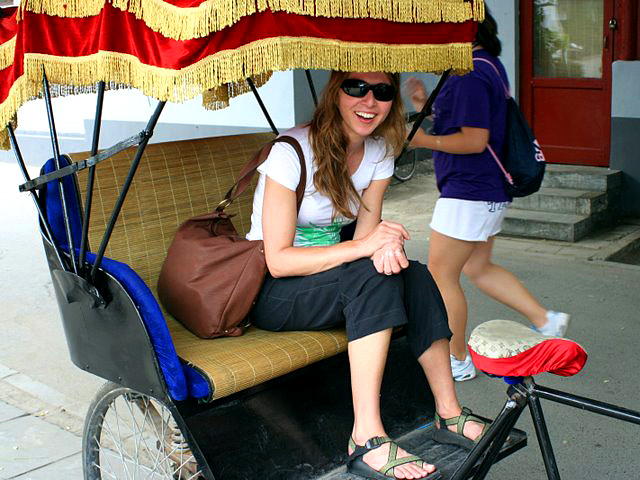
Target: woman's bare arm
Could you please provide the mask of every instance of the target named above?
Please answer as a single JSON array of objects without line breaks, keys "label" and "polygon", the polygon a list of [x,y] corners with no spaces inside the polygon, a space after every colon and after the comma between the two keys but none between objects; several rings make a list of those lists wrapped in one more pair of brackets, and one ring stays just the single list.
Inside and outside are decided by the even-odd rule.
[{"label": "woman's bare arm", "polygon": [[[362,199],[362,205],[360,208],[356,230],[354,234],[354,239],[358,239],[363,237],[373,230],[381,221],[382,207],[384,194],[390,182],[390,178],[385,180],[373,181],[363,194]],[[409,265],[409,263],[404,252],[404,238],[401,242],[391,242],[385,245],[374,253],[371,258],[376,268],[379,273],[391,274],[398,273]]]},{"label": "woman's bare arm", "polygon": [[489,139],[489,130],[484,128],[462,127],[460,132],[447,135],[430,135],[419,129],[411,142],[411,146],[426,148],[452,154],[470,154],[483,152],[487,147]]},{"label": "woman's bare arm", "polygon": [[[267,176],[265,186],[262,219],[263,236],[267,266],[272,276],[279,277],[307,275],[320,272],[363,257],[369,257],[387,243],[393,242],[400,243],[402,238],[408,238],[408,233],[401,225],[390,222],[379,222],[379,206],[378,210],[378,222],[365,234],[362,226],[359,233],[360,238],[330,246],[293,247],[296,223],[296,194]],[[370,226],[373,222],[368,219],[364,223]]]}]

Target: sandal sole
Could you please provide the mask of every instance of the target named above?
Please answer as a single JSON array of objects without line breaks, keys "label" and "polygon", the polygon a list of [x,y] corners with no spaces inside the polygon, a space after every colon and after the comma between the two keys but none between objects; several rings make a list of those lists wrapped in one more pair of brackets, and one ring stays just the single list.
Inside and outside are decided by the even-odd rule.
[{"label": "sandal sole", "polygon": [[[347,471],[352,474],[360,476],[364,478],[375,480],[392,480],[398,478],[384,475],[374,469],[365,462],[360,457],[347,464]],[[442,476],[439,471],[435,471],[427,476],[418,480],[441,480]]]},{"label": "sandal sole", "polygon": [[476,444],[475,442],[459,434],[452,431],[438,428],[434,430],[433,436],[433,440],[439,443],[443,444],[447,444],[459,446],[469,450],[473,449]]}]

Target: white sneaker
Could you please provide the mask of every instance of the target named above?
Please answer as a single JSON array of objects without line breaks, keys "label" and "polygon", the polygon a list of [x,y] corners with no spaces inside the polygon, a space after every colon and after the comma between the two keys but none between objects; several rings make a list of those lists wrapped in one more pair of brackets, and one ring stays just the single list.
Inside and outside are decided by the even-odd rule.
[{"label": "white sneaker", "polygon": [[535,329],[539,332],[546,336],[564,337],[568,327],[570,319],[570,315],[566,313],[551,311],[551,310],[546,313],[547,319],[547,323],[542,327]]},{"label": "white sneaker", "polygon": [[472,379],[476,377],[476,370],[471,358],[470,354],[467,353],[465,360],[462,361],[457,359],[454,355],[450,355],[450,359],[453,378],[455,381],[460,382]]}]

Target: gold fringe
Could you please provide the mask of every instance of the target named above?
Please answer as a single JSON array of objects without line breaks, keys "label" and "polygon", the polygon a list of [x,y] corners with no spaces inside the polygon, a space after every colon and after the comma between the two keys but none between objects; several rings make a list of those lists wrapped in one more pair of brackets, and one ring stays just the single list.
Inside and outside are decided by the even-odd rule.
[{"label": "gold fringe", "polygon": [[182,102],[213,88],[205,100],[211,107],[224,106],[230,94],[244,91],[241,84],[248,75],[264,84],[270,72],[300,68],[352,71],[426,72],[453,69],[454,73],[465,73],[472,69],[471,45],[466,43],[435,45],[403,45],[367,44],[303,37],[278,37],[257,41],[235,50],[220,52],[186,68],[178,71],[143,65],[136,56],[104,51],[81,58],[61,57],[39,54],[26,54],[24,60],[25,74],[13,84],[8,98],[0,107],[0,125],[4,126],[11,120],[23,103],[41,94],[41,78],[43,65],[51,85],[91,86],[102,80],[139,89],[143,94],[161,100]]},{"label": "gold fringe", "polygon": [[26,84],[28,83],[26,77],[23,75],[14,82],[10,89],[8,97],[0,106],[0,123],[1,127],[0,134],[0,149],[8,151],[11,147],[10,140],[6,126],[10,123],[14,126],[14,131],[17,126],[17,113],[19,108],[30,99],[35,98],[36,95],[29,95],[28,93],[31,89]]},{"label": "gold fringe", "polygon": [[[250,92],[251,89],[245,79],[241,81],[229,83],[204,91],[202,97],[203,107],[208,110],[219,110],[229,106],[229,100],[234,97]],[[251,77],[256,88],[263,86],[272,76],[272,71]]]},{"label": "gold fringe", "polygon": [[483,0],[474,0],[473,14],[473,19],[479,22],[480,22],[484,21],[485,17],[485,1]]},{"label": "gold fringe", "polygon": [[46,14],[51,16],[68,17],[86,17],[98,15],[104,7],[106,0],[69,0],[65,1],[57,0],[22,0],[20,10],[26,9],[31,12],[41,14]]},{"label": "gold fringe", "polygon": [[15,50],[16,40],[16,35],[9,40],[1,45],[0,46],[0,70],[8,67],[13,64]]},{"label": "gold fringe", "polygon": [[153,30],[169,38],[183,40],[203,37],[234,24],[244,17],[267,10],[322,17],[361,18],[385,19],[393,21],[410,23],[461,22],[477,17],[484,8],[483,0],[445,0],[206,0],[198,6],[186,8],[175,6],[163,0],[68,0],[64,2],[57,0],[27,0],[22,7],[32,12],[67,17],[84,17],[98,15],[107,1],[120,10],[131,12]]}]

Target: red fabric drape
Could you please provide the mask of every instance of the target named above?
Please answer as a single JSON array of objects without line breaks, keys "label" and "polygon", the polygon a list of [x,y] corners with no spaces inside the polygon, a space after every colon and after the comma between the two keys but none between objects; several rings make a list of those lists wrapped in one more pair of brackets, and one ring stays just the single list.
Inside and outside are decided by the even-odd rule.
[{"label": "red fabric drape", "polygon": [[3,15],[0,18],[0,45],[1,45],[15,36],[17,32],[18,26],[16,18],[17,7],[12,7],[10,8],[5,8],[0,11],[0,15]]},{"label": "red fabric drape", "polygon": [[[66,17],[35,13],[29,10],[4,9],[11,15],[0,18],[0,129],[12,119],[21,104],[41,93],[40,82],[43,64],[51,82],[70,86],[88,86],[100,81],[120,83],[139,88],[146,94],[164,100],[181,101],[208,90],[242,81],[247,77],[289,68],[353,68],[395,71],[461,69],[472,68],[470,44],[475,36],[477,25],[473,20],[456,23],[403,23],[379,19],[318,17],[293,13],[265,11],[242,17],[232,25],[203,37],[179,40],[165,36],[147,25],[145,20],[106,2],[99,14],[85,17]],[[177,6],[197,6],[201,0],[171,0]],[[216,92],[213,98],[224,102],[225,92]],[[0,144],[6,148],[6,136],[0,131]],[[234,95],[242,91],[230,87],[228,93]],[[16,23],[17,12],[22,16]]]},{"label": "red fabric drape", "polygon": [[183,41],[173,40],[153,31],[141,20],[136,19],[133,15],[106,4],[100,16],[84,18],[71,18],[51,17],[25,12],[23,20],[24,25],[22,42],[25,53],[38,53],[60,56],[79,57],[103,51],[117,52],[134,55],[144,64],[171,69],[184,68],[208,56],[227,50],[232,50],[261,39],[277,37],[308,37],[366,43],[378,43],[391,45],[464,43],[473,41],[476,27],[474,22],[430,24],[400,24],[384,20],[366,19],[332,19],[266,11],[243,18],[235,24],[207,37]]}]

